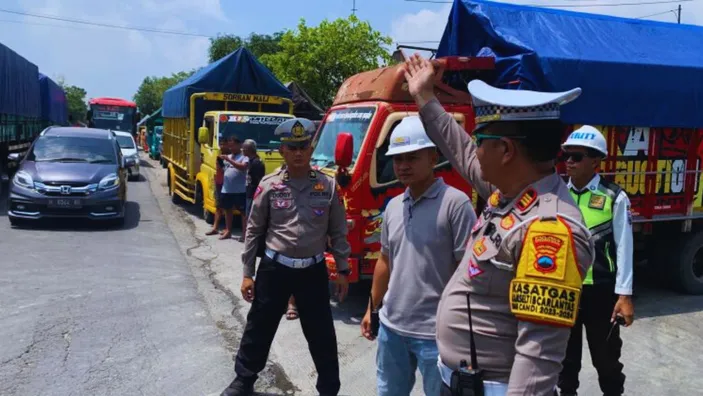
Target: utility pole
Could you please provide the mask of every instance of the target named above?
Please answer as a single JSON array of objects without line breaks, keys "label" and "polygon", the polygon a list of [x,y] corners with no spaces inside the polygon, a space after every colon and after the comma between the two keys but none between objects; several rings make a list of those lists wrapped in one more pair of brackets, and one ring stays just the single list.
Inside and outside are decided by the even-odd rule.
[{"label": "utility pole", "polygon": [[355,15],[356,10],[357,12],[356,4],[356,0],[353,0],[352,16],[353,15]]},{"label": "utility pole", "polygon": [[681,16],[681,14],[682,8],[680,4],[678,5],[678,9],[677,18],[678,24],[680,24]]}]

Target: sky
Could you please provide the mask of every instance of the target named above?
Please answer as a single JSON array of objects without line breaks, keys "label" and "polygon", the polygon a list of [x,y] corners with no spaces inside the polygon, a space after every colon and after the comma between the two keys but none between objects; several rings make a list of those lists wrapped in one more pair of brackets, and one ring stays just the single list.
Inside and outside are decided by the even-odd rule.
[{"label": "sky", "polygon": [[[294,28],[303,16],[308,25],[316,25],[323,20],[347,16],[352,12],[353,0],[119,0],[1,0],[0,5],[0,43],[4,44],[38,66],[40,71],[54,79],[63,78],[67,83],[85,88],[89,97],[109,96],[131,99],[145,76],[161,76],[206,65],[209,38],[203,37],[165,34],[89,26],[32,16],[14,14],[9,11],[64,18],[84,20],[98,23],[191,33],[210,37],[219,34],[233,34],[245,36],[253,32],[263,34]],[[410,2],[403,0],[356,0],[357,16],[398,43],[428,47],[436,47],[444,29],[451,5],[428,2]],[[641,17],[660,13],[645,19],[676,23],[675,9],[678,3],[642,5],[580,8],[576,10],[626,17]],[[518,4],[594,4],[647,2],[656,0],[501,0]],[[703,0],[680,3],[683,9],[681,23],[703,25]]]}]

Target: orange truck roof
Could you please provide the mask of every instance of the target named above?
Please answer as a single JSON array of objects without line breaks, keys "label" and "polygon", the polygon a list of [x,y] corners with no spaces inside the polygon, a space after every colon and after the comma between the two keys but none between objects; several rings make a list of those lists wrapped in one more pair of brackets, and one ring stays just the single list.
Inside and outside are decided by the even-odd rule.
[{"label": "orange truck roof", "polygon": [[[414,102],[408,90],[408,86],[402,71],[403,63],[360,73],[348,78],[341,86],[333,102],[333,106],[338,105],[364,101],[382,101],[395,103]],[[430,61],[435,65],[435,94],[442,104],[466,104],[471,102],[471,97],[466,90],[456,90],[442,80],[446,72],[477,71],[494,70],[494,58],[488,57],[445,57]],[[468,80],[464,82],[468,84]]]}]

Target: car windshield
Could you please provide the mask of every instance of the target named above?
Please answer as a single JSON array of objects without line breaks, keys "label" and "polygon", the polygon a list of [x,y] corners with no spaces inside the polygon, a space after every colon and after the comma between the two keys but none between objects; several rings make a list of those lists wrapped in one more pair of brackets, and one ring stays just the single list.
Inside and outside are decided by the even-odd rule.
[{"label": "car windshield", "polygon": [[283,122],[292,118],[292,116],[288,117],[280,116],[246,115],[223,115],[220,119],[219,141],[222,141],[232,136],[236,136],[242,142],[247,139],[251,139],[255,141],[259,149],[268,149],[277,148],[280,144],[280,139],[274,134],[276,127]]},{"label": "car windshield", "polygon": [[337,135],[344,132],[351,133],[353,137],[353,158],[350,167],[354,166],[364,139],[377,107],[357,107],[334,110],[328,115],[323,125],[312,156],[312,164],[322,167],[334,167],[335,151]]},{"label": "car windshield", "polygon": [[33,147],[29,153],[27,159],[31,161],[42,162],[79,162],[116,164],[116,157],[114,149],[113,142],[107,139],[103,139],[83,137],[49,136],[42,136],[37,139]]},{"label": "car windshield", "polygon": [[135,147],[134,143],[131,137],[129,136],[123,136],[119,135],[116,137],[119,145],[121,149],[134,149]]}]

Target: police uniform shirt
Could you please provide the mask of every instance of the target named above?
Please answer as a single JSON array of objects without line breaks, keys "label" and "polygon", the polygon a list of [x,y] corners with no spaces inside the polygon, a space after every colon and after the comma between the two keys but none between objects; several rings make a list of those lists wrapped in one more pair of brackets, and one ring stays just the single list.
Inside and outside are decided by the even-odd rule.
[{"label": "police uniform shirt", "polygon": [[247,228],[245,244],[242,260],[244,268],[244,276],[253,277],[255,272],[255,263],[258,243],[265,241],[266,247],[282,255],[293,258],[308,258],[323,253],[326,249],[329,236],[332,253],[338,270],[348,270],[348,259],[350,252],[350,246],[347,240],[347,230],[345,209],[336,189],[336,184],[334,179],[316,170],[311,170],[306,178],[292,179],[286,170],[280,170],[264,177],[255,192]]},{"label": "police uniform shirt", "polygon": [[[633,275],[633,240],[632,223],[630,211],[630,201],[625,191],[621,190],[615,199],[613,205],[613,209],[612,230],[616,248],[616,258],[617,268],[616,277],[615,294],[622,295],[632,295]],[[601,182],[601,176],[596,174],[584,188],[584,190],[596,190]],[[568,187],[574,191],[581,192],[569,180]]]},{"label": "police uniform shirt", "polygon": [[[558,308],[547,308],[560,314],[569,313],[574,321],[579,301],[569,301],[569,296],[544,295],[553,291],[549,288],[514,289],[511,283],[521,268],[543,265],[533,250],[558,247],[558,251],[568,250],[577,279],[570,281],[580,289],[583,277],[592,263],[594,254],[589,231],[584,226],[582,217],[562,179],[555,172],[529,186],[510,202],[481,178],[481,170],[476,155],[477,146],[466,132],[443,108],[435,98],[421,108],[420,114],[428,135],[456,169],[488,203],[486,210],[480,215],[470,237],[464,257],[442,295],[437,315],[437,341],[441,362],[450,369],[457,369],[461,360],[470,360],[469,326],[466,293],[470,291],[473,325],[479,366],[484,369],[486,379],[508,384],[508,395],[553,395],[570,333],[570,327],[519,320],[512,311],[512,303],[531,296],[519,294],[532,291],[539,300],[530,300],[559,304]],[[526,237],[527,227],[533,220],[555,218],[559,214],[563,229],[569,230],[570,238],[542,241],[537,247],[533,233]],[[533,254],[530,260],[522,258],[522,253]],[[518,297],[511,301],[511,291]],[[518,309],[527,309],[518,304]]]}]

